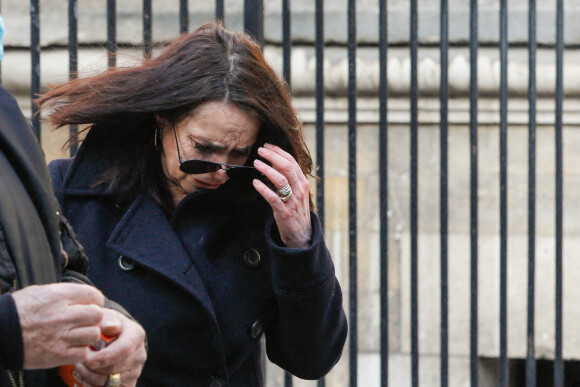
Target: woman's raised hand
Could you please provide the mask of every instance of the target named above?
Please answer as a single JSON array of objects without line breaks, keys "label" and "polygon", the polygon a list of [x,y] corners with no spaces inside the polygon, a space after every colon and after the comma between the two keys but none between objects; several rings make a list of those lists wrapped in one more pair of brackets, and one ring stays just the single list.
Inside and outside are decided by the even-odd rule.
[{"label": "woman's raised hand", "polygon": [[266,144],[258,149],[258,155],[270,162],[271,166],[259,160],[254,160],[254,166],[271,181],[278,191],[273,191],[261,181],[256,179],[253,183],[255,188],[272,207],[274,216],[282,241],[287,247],[296,248],[304,248],[310,245],[312,230],[310,212],[310,185],[297,162],[289,153],[272,144]]}]

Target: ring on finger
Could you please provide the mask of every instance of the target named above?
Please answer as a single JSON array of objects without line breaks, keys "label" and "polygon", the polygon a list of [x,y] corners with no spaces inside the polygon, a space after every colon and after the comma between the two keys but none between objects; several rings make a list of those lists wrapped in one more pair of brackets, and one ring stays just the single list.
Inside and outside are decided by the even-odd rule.
[{"label": "ring on finger", "polygon": [[289,184],[287,184],[281,188],[277,189],[277,194],[282,201],[285,202],[288,200],[289,200],[293,193],[291,188]]},{"label": "ring on finger", "polygon": [[288,183],[282,187],[276,190],[279,197],[284,197],[290,195],[292,192],[292,190],[289,184]]},{"label": "ring on finger", "polygon": [[288,195],[284,196],[279,196],[282,201],[283,202],[287,202],[293,194],[293,193],[291,190]]},{"label": "ring on finger", "polygon": [[105,387],[117,387],[121,386],[121,377],[120,373],[116,373],[114,374],[110,374],[105,384]]}]

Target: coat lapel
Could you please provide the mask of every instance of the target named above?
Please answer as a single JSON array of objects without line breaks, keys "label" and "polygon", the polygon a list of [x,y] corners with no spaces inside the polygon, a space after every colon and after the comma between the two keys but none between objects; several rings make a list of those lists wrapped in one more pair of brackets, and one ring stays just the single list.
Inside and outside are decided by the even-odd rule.
[{"label": "coat lapel", "polygon": [[[120,254],[129,257],[139,264],[149,268],[169,279],[197,298],[206,309],[217,327],[217,321],[210,297],[196,268],[191,261],[197,257],[190,258],[180,239],[173,229],[160,208],[150,196],[140,195],[131,205],[113,231],[107,243],[107,247],[111,248]],[[199,254],[203,254],[202,249],[198,249]]]}]

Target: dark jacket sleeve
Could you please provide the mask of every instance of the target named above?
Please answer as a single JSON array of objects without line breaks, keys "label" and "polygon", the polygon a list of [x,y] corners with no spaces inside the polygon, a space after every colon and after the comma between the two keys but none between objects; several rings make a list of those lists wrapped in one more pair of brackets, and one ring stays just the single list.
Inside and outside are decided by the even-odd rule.
[{"label": "dark jacket sleeve", "polygon": [[316,215],[312,213],[313,238],[310,247],[303,249],[286,248],[275,242],[279,239],[275,223],[271,218],[266,228],[266,236],[272,260],[272,274],[273,284],[279,307],[279,319],[271,330],[267,332],[266,348],[270,360],[298,377],[305,379],[317,379],[325,375],[336,363],[340,358],[347,334],[347,321],[342,306],[342,295],[340,286],[335,276],[332,260],[324,242],[321,225]]},{"label": "dark jacket sleeve", "polygon": [[[32,283],[39,284],[53,282],[58,279],[58,272],[60,260],[61,248],[59,240],[58,219],[57,213],[58,205],[51,188],[51,184],[44,154],[27,121],[24,117],[14,97],[0,85],[0,149],[18,178],[19,182],[24,188],[31,203],[30,211],[34,211],[42,227],[35,227],[34,232],[47,242],[50,250],[52,259],[49,263],[53,265],[48,271],[49,257],[38,258],[39,254],[34,254],[35,264],[29,266],[25,256],[13,252],[13,259],[16,267],[23,271],[26,264],[29,278],[21,278],[21,287]],[[28,218],[22,221],[28,223]]]},{"label": "dark jacket sleeve", "polygon": [[16,307],[12,297],[10,293],[0,296],[0,337],[2,337],[2,344],[0,347],[0,369],[4,369],[15,370],[22,369],[24,358],[22,338],[21,329]]}]

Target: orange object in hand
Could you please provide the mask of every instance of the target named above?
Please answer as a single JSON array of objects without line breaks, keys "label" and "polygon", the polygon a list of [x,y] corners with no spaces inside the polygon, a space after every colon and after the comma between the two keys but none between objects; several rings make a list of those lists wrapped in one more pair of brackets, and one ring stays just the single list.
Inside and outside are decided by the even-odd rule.
[{"label": "orange object in hand", "polygon": [[[74,378],[73,373],[74,369],[74,365],[64,365],[59,367],[59,371],[58,373],[61,378],[68,387],[82,387],[82,384]],[[98,351],[106,347],[118,337],[114,336],[107,336],[101,333],[101,336],[98,342],[90,346],[91,350]]]}]

